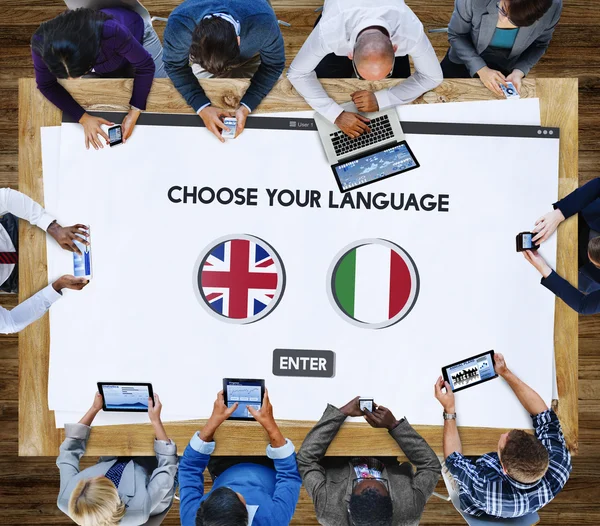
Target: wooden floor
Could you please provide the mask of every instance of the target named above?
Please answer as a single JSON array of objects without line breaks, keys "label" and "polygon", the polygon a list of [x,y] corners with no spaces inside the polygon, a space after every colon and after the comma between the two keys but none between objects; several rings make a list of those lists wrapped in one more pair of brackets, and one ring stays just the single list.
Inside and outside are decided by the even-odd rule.
[{"label": "wooden floor", "polygon": [[[55,503],[58,490],[58,472],[52,458],[17,458],[17,397],[18,373],[17,336],[0,337],[0,525],[42,525],[73,524],[57,510]],[[531,74],[540,77],[579,77],[580,90],[580,185],[600,174],[600,41],[600,0],[568,0],[549,51]],[[580,448],[571,479],[561,494],[540,513],[543,525],[600,525],[600,316],[580,317],[579,373],[580,377]],[[17,78],[33,76],[29,46],[30,37],[40,23],[57,15],[63,8],[63,2],[56,0],[0,0],[0,186],[17,187]],[[283,28],[288,64],[300,47],[316,18],[314,8],[322,4],[317,0],[273,0],[278,18],[292,23],[292,28]],[[446,26],[452,10],[453,0],[407,0],[409,4],[424,23],[426,29]],[[465,524],[450,504],[433,497],[427,505],[421,524]],[[316,525],[312,504],[303,489],[293,525]],[[178,2],[174,0],[147,0],[143,2],[153,15],[166,17]],[[446,34],[433,34],[431,39],[439,58],[443,57],[447,47]],[[176,505],[163,524],[179,524]],[[11,308],[15,303],[14,297],[2,296],[0,304]],[[506,169],[519,170],[518,162],[507,159]],[[93,463],[96,459],[86,459],[84,466]],[[163,27],[156,25],[161,37]],[[186,444],[179,444],[181,452]]]}]

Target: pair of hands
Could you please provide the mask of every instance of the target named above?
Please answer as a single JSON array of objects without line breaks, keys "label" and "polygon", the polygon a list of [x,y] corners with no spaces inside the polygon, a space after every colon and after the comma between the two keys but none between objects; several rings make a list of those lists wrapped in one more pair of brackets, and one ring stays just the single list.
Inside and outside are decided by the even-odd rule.
[{"label": "pair of hands", "polygon": [[370,412],[366,408],[363,412],[360,408],[359,403],[360,396],[357,396],[340,409],[341,412],[347,416],[357,417],[362,416],[373,428],[384,428],[390,430],[394,429],[399,423],[391,411],[391,410],[381,405],[373,404],[374,411]]},{"label": "pair of hands", "polygon": [[[153,424],[161,422],[161,418],[162,404],[158,395],[159,394],[154,393],[154,398],[148,398],[148,415],[150,420]],[[102,410],[103,406],[103,399],[102,395],[98,392],[96,392],[93,403],[90,410],[96,414]]]},{"label": "pair of hands", "polygon": [[521,92],[522,84],[522,80],[524,77],[524,73],[517,69],[513,70],[511,74],[505,77],[501,72],[490,68],[485,66],[477,72],[483,84],[493,93],[502,97],[505,95],[500,87],[500,83],[506,87],[508,82],[512,82],[520,95]]},{"label": "pair of hands", "polygon": [[[448,381],[447,383],[440,375],[434,386],[434,393],[435,397],[443,407],[445,412],[450,414],[455,413],[455,396]],[[494,356],[494,368],[498,375],[502,377],[508,372],[508,369],[503,355],[497,352]]]},{"label": "pair of hands", "polygon": [[[57,242],[65,250],[81,255],[81,251],[73,241],[81,242],[84,245],[89,246],[88,236],[89,234],[86,226],[82,224],[78,224],[67,227],[63,227],[55,221],[48,227],[47,231]],[[64,289],[80,290],[90,282],[84,277],[75,277],[71,275],[64,275],[53,283],[53,287],[58,293]]]},{"label": "pair of hands", "polygon": [[246,106],[242,105],[234,112],[223,110],[209,105],[200,111],[199,115],[202,119],[207,129],[217,137],[222,144],[226,141],[222,136],[222,130],[227,131],[231,130],[224,124],[223,119],[226,117],[236,117],[236,138],[244,131],[246,120],[250,112]]},{"label": "pair of hands", "polygon": [[[546,241],[556,230],[561,222],[565,220],[563,213],[558,208],[541,217],[537,220],[532,231],[536,234],[532,239],[535,244],[540,244]],[[523,254],[526,260],[546,279],[551,274],[552,270],[543,257],[535,250],[524,250]]]},{"label": "pair of hands", "polygon": [[[109,143],[109,138],[106,132],[102,129],[102,125],[111,126],[115,124],[103,118],[93,116],[85,112],[78,122],[84,127],[85,145],[88,150],[91,144],[96,151],[103,148],[102,140],[98,137],[102,137],[107,146]],[[131,135],[141,113],[141,111],[136,109],[131,109],[121,123],[122,129],[122,142],[125,143]]]},{"label": "pair of hands", "polygon": [[[371,131],[368,125],[369,119],[360,114],[344,111],[336,118],[335,123],[342,132],[352,138],[356,138],[363,134]],[[379,110],[378,102],[373,92],[362,90],[351,94],[351,97],[358,110],[362,112],[374,112]]]}]

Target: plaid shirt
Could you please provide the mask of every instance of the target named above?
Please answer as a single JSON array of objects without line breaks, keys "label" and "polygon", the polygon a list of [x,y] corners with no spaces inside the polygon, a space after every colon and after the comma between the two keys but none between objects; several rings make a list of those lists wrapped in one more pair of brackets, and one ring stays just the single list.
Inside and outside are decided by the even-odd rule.
[{"label": "plaid shirt", "polygon": [[554,498],[567,482],[572,468],[570,455],[563,436],[558,418],[551,409],[532,417],[536,436],[549,452],[549,467],[543,478],[532,484],[519,483],[504,473],[497,453],[486,454],[473,461],[456,452],[447,457],[446,466],[456,481],[463,511],[474,516],[486,515],[507,518],[519,517],[537,511]]}]

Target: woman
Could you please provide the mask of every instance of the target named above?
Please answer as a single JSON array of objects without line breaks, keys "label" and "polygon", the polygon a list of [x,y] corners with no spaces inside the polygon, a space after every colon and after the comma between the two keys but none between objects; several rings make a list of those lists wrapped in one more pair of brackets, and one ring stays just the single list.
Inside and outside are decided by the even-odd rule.
[{"label": "woman", "polygon": [[478,76],[488,89],[499,96],[504,96],[500,86],[512,82],[520,93],[522,80],[545,53],[562,10],[562,0],[455,0],[455,8],[449,24],[448,31],[450,47],[441,64],[445,78],[466,78]]},{"label": "woman", "polygon": [[79,462],[85,451],[94,418],[102,408],[103,402],[101,395],[97,393],[92,406],[79,423],[65,425],[66,438],[61,447],[57,462],[60,472],[60,491],[58,499],[58,507],[80,526],[111,526],[119,524],[133,526],[145,524],[151,516],[160,515],[172,505],[175,489],[175,480],[178,464],[176,446],[167,436],[160,418],[162,407],[158,395],[148,399],[149,407],[148,413],[155,433],[154,449],[157,457],[138,457],[134,460],[128,458],[104,457],[94,466],[80,471]]},{"label": "woman", "polygon": [[117,7],[97,10],[83,8],[64,12],[55,18],[42,24],[32,37],[32,55],[38,88],[46,98],[84,126],[86,149],[91,144],[96,149],[103,147],[99,134],[108,142],[108,135],[101,129],[101,124],[112,125],[107,120],[89,115],[58,82],[57,79],[72,79],[92,74],[101,77],[134,77],[133,90],[130,102],[131,109],[123,121],[123,143],[129,138],[140,114],[146,107],[146,102],[154,77],[166,77],[162,61],[162,46],[150,23],[145,23],[140,15],[126,8]]}]

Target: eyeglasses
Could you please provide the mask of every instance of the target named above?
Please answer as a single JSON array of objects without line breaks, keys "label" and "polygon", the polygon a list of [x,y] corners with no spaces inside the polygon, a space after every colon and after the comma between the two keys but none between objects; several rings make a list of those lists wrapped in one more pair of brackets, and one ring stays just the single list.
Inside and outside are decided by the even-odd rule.
[{"label": "eyeglasses", "polygon": [[510,19],[506,10],[503,6],[502,4],[502,0],[499,0],[497,3],[497,9],[500,15],[501,15],[507,19],[511,24],[516,25]]},{"label": "eyeglasses", "polygon": [[[352,60],[352,64],[354,72],[357,78],[361,80],[366,80],[359,74],[355,63],[354,58]],[[393,73],[395,63],[392,67],[392,68],[388,74],[383,78],[386,79],[391,78]]]}]

